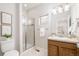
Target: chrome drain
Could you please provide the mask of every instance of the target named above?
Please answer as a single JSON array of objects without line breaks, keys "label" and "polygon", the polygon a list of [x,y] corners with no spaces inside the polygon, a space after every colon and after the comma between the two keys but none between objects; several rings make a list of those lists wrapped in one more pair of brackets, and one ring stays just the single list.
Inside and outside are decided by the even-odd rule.
[{"label": "chrome drain", "polygon": [[38,52],[40,52],[40,50],[36,49],[34,49]]}]

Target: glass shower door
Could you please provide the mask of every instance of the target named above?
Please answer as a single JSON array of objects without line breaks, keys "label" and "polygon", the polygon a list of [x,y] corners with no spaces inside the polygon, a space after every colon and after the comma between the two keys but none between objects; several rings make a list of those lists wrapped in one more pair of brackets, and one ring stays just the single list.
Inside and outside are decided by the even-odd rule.
[{"label": "glass shower door", "polygon": [[23,33],[23,40],[24,38],[23,43],[23,49],[24,51],[34,46],[34,39],[35,41],[34,37],[35,37],[34,31],[35,33],[34,28],[34,20],[28,20],[26,25],[23,25],[23,30],[24,28]]},{"label": "glass shower door", "polygon": [[34,24],[29,24],[31,25],[27,25],[26,38],[25,39],[26,43],[25,44],[25,48],[28,49],[34,46]]}]

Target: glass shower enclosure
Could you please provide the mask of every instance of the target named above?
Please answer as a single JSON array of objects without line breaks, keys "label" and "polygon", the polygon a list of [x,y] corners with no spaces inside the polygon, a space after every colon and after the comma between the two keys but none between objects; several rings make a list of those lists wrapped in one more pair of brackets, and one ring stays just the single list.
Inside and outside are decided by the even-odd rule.
[{"label": "glass shower enclosure", "polygon": [[34,20],[32,19],[28,19],[26,23],[23,24],[23,51],[24,51],[34,46],[35,44],[35,31]]}]

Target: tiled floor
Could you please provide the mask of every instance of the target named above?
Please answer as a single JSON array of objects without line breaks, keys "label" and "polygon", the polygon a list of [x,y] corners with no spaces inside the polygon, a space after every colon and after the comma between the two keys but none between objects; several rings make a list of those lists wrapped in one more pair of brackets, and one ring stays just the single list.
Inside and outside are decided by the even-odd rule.
[{"label": "tiled floor", "polygon": [[47,56],[47,51],[45,49],[37,47],[38,48],[35,47],[33,47],[29,49],[22,53],[21,56]]}]

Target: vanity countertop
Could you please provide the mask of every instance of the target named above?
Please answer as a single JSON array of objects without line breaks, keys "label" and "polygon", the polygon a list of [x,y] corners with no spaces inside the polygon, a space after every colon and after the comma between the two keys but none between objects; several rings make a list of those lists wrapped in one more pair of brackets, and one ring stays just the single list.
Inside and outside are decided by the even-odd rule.
[{"label": "vanity countertop", "polygon": [[77,43],[75,44],[79,43],[79,40],[77,38],[73,38],[63,37],[57,36],[53,35],[55,36],[50,36],[49,35],[48,40],[54,40],[59,41],[72,43]]}]

